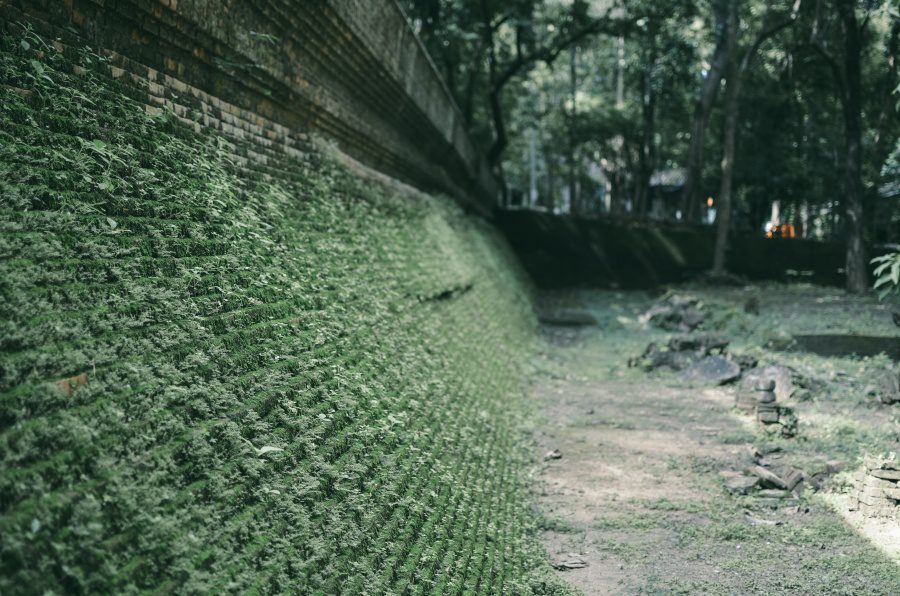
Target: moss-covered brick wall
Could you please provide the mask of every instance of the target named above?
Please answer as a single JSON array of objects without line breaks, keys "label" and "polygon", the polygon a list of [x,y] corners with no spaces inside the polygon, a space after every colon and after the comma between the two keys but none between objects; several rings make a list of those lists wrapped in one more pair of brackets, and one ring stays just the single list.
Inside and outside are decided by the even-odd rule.
[{"label": "moss-covered brick wall", "polygon": [[64,46],[11,26],[0,40],[0,593],[137,593],[522,593],[546,591],[529,534],[519,419],[523,411],[523,381],[534,325],[527,291],[502,241],[491,228],[444,199],[402,193],[352,173],[315,152],[272,158],[254,175],[235,161],[247,148],[239,138],[195,131],[166,110],[150,113],[110,71],[108,59],[82,47]]},{"label": "moss-covered brick wall", "polygon": [[0,21],[27,21],[43,36],[64,41],[85,40],[102,51],[115,75],[133,88],[137,99],[152,109],[167,109],[176,115],[254,142],[253,157],[281,151],[289,135],[288,149],[294,149],[306,133],[318,134],[337,144],[344,153],[381,172],[421,188],[450,195],[463,204],[487,214],[497,205],[498,185],[486,162],[469,139],[465,119],[395,0],[0,0]]}]

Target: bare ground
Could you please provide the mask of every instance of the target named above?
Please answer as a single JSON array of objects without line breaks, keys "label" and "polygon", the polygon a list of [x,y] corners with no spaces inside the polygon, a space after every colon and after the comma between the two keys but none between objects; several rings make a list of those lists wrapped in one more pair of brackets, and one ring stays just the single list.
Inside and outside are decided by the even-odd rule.
[{"label": "bare ground", "polygon": [[[556,449],[563,457],[546,460],[534,470],[542,516],[542,534],[551,563],[568,568],[556,571],[567,584],[587,594],[685,593],[900,594],[900,569],[890,556],[900,553],[889,537],[898,524],[893,521],[874,534],[877,545],[854,527],[853,515],[841,510],[840,495],[820,496],[807,491],[798,503],[771,508],[753,497],[733,497],[722,489],[720,471],[741,470],[751,463],[750,446],[765,440],[749,418],[733,411],[734,389],[690,387],[673,374],[649,374],[626,367],[625,362],[651,339],[665,337],[638,324],[637,316],[650,302],[646,295],[608,292],[545,295],[544,307],[583,308],[596,316],[599,325],[583,328],[545,327],[545,351],[539,359],[533,394],[543,413],[534,428],[539,458]],[[842,457],[852,469],[859,451],[865,450],[870,434],[845,438],[832,428],[836,420],[853,429],[853,423],[871,421],[878,437],[896,427],[896,415],[853,398],[845,402],[824,399],[806,406],[807,422],[800,427],[808,438],[784,442],[778,456],[806,470],[820,460]],[[751,350],[753,341],[737,339],[738,349]],[[782,303],[796,309],[796,302],[782,295]],[[829,365],[814,360],[812,368]],[[883,366],[879,361],[859,366]]]}]

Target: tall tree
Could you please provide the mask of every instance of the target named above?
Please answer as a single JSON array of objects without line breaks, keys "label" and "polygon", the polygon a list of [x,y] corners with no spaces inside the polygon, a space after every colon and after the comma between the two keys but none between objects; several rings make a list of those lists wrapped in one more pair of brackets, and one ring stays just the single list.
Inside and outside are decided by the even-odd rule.
[{"label": "tall tree", "polygon": [[700,94],[695,104],[686,169],[686,177],[681,206],[682,219],[689,222],[696,222],[699,216],[701,202],[703,198],[702,170],[706,131],[714,103],[721,86],[721,82],[729,61],[729,55],[726,46],[729,40],[727,23],[728,5],[732,3],[727,0],[718,0],[715,4],[715,30],[716,44],[712,61],[703,81]]},{"label": "tall tree", "polygon": [[726,43],[727,67],[725,111],[721,187],[718,199],[717,216],[717,231],[712,272],[717,275],[724,274],[729,231],[731,224],[732,198],[734,163],[738,120],[741,68],[738,64],[739,12],[740,8],[738,0],[731,0],[728,7]]},{"label": "tall tree", "polygon": [[642,132],[635,192],[635,212],[637,216],[642,217],[646,216],[650,207],[651,195],[651,178],[656,166],[656,121],[657,91],[654,76],[657,68],[658,50],[658,23],[655,15],[647,19],[646,32],[643,38],[643,72],[641,78],[641,100]]},{"label": "tall tree", "polygon": [[862,147],[862,88],[861,77],[862,31],[857,19],[855,0],[834,0],[841,23],[844,40],[842,99],[844,117],[846,161],[845,166],[845,209],[847,242],[845,267],[847,288],[849,292],[862,293],[868,289],[866,263],[863,240],[864,233],[863,190],[861,173]]},{"label": "tall tree", "polygon": [[717,230],[712,273],[721,275],[725,272],[727,251],[733,204],[733,178],[742,80],[755,55],[766,41],[795,22],[798,16],[802,0],[795,0],[789,15],[785,18],[768,27],[763,28],[756,36],[752,43],[739,58],[738,40],[740,35],[740,0],[730,0],[728,11],[727,37],[728,71],[726,82],[726,98],[723,143],[722,176],[717,211]]},{"label": "tall tree", "polygon": [[842,43],[842,54],[840,62],[830,53],[821,38],[819,21],[821,14],[817,15],[817,24],[813,31],[813,46],[830,67],[837,90],[843,114],[844,142],[844,186],[843,209],[845,218],[846,252],[845,263],[846,289],[854,294],[868,291],[866,262],[864,244],[864,217],[862,171],[862,70],[863,32],[868,23],[868,17],[860,24],[857,17],[855,0],[832,0],[832,6],[840,24]]},{"label": "tall tree", "polygon": [[[487,159],[493,165],[497,165],[509,142],[502,96],[505,87],[516,77],[522,74],[539,62],[552,64],[563,52],[586,38],[599,34],[617,34],[625,24],[605,16],[595,17],[589,16],[589,3],[584,0],[574,0],[571,10],[551,29],[559,32],[543,43],[530,43],[536,36],[527,36],[528,28],[519,25],[513,28],[514,46],[512,59],[503,62],[497,49],[499,29],[513,16],[510,12],[497,12],[501,4],[495,0],[480,0],[483,21],[482,28],[487,49],[489,82],[487,96],[493,123],[494,141],[487,153]],[[533,10],[527,15],[520,15],[521,19],[533,26],[537,25]]]}]

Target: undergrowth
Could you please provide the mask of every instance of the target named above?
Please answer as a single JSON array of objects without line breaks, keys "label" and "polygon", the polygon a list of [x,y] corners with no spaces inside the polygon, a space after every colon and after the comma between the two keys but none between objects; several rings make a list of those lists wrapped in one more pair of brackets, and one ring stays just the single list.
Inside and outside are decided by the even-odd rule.
[{"label": "undergrowth", "polygon": [[526,288],[495,233],[442,199],[412,200],[355,177],[318,155],[282,160],[255,174],[230,164],[234,141],[208,134],[199,136],[171,116],[152,116],[107,75],[103,58],[85,49],[60,51],[27,31],[0,40],[0,483],[0,593],[273,592],[310,593],[531,593],[557,590],[543,569],[526,503],[519,412],[524,411],[522,380],[535,328]]}]

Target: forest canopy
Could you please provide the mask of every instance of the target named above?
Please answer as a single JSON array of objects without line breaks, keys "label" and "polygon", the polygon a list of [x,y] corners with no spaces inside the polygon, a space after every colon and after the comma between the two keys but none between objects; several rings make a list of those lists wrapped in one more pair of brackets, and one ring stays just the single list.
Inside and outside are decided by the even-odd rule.
[{"label": "forest canopy", "polygon": [[847,284],[852,291],[867,288],[868,248],[896,241],[900,227],[897,97],[897,58],[900,27],[896,1],[812,0],[667,0],[403,0],[411,20],[502,185],[504,205],[573,214],[717,224],[720,239],[715,268],[723,270],[728,230],[777,233],[847,242]]}]

